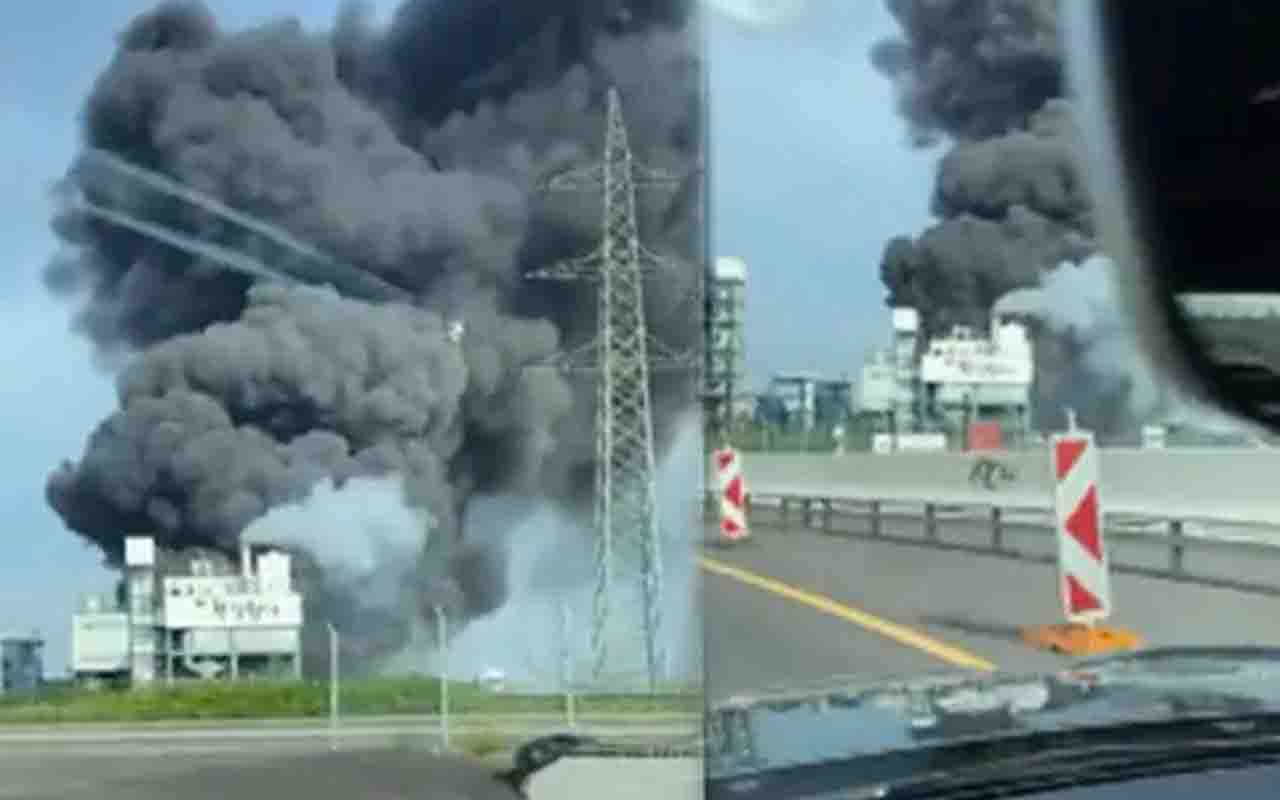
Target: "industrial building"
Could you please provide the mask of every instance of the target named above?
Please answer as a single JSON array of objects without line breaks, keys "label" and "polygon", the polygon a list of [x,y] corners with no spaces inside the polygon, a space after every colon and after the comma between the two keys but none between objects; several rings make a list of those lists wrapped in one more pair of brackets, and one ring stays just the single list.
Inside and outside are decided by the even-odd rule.
[{"label": "industrial building", "polygon": [[818,430],[832,430],[848,423],[853,413],[854,384],[847,378],[833,379],[810,373],[782,372],[772,375],[766,392],[757,399],[757,416],[760,421],[779,429],[806,433]]},{"label": "industrial building", "polygon": [[8,694],[32,692],[39,688],[44,678],[43,650],[44,644],[43,638],[37,633],[10,633],[0,632],[0,696]]},{"label": "industrial building", "polygon": [[972,431],[975,424],[984,422],[998,426],[998,430],[1022,439],[1029,433],[1031,392],[1034,379],[1033,347],[1027,327],[1011,315],[994,315],[988,332],[981,333],[970,327],[956,326],[946,335],[921,342],[919,313],[913,308],[892,309],[892,340],[887,348],[874,353],[863,367],[857,404],[858,411],[879,416],[884,431],[894,442],[890,449],[904,449],[898,445],[910,437],[928,436],[931,441],[945,441],[944,433],[956,439],[961,432]]},{"label": "industrial building", "polygon": [[735,417],[750,412],[752,401],[748,386],[745,364],[745,341],[744,330],[747,266],[744,260],[734,257],[720,257],[715,259],[710,296],[709,323],[707,390],[722,408],[731,409]]},{"label": "industrial building", "polygon": [[302,596],[293,586],[291,557],[278,551],[255,554],[247,545],[241,549],[238,568],[206,555],[188,558],[183,572],[159,570],[154,539],[134,536],[126,540],[124,575],[118,594],[84,596],[72,624],[71,670],[78,682],[142,685],[161,680],[168,682],[193,679],[244,679],[258,677],[301,677]]}]

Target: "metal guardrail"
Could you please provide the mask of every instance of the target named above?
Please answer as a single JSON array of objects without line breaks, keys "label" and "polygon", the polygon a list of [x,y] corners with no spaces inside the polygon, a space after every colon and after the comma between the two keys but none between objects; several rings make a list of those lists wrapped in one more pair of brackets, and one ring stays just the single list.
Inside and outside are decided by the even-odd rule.
[{"label": "metal guardrail", "polygon": [[[1023,506],[994,503],[942,503],[927,501],[856,499],[772,493],[750,493],[746,498],[747,517],[752,527],[779,530],[802,528],[833,536],[961,552],[1037,563],[1056,564],[1057,554],[1052,512],[1041,506]],[[1112,572],[1233,590],[1238,592],[1280,597],[1280,527],[1254,525],[1254,537],[1215,538],[1211,533],[1192,535],[1189,529],[1220,524],[1212,518],[1163,517],[1104,513],[1106,542]],[[920,521],[915,535],[886,530],[885,521]],[[717,519],[719,498],[715,492],[706,492],[703,514],[710,520]]]},{"label": "metal guardrail", "polygon": [[[743,454],[741,467],[751,490],[758,494],[802,495],[864,501],[895,498],[900,500],[1019,505],[1051,509],[1055,483],[1047,450],[1030,451],[1004,451],[987,456],[963,452],[904,452],[876,455]],[[1280,449],[1228,450],[1135,450],[1098,448],[1103,508],[1108,512],[1154,517],[1163,516],[1212,519],[1216,524],[1249,526],[1264,523],[1280,530],[1280,504],[1277,500],[1274,476],[1280,473]],[[708,488],[717,486],[719,478],[709,458],[704,479]]]}]

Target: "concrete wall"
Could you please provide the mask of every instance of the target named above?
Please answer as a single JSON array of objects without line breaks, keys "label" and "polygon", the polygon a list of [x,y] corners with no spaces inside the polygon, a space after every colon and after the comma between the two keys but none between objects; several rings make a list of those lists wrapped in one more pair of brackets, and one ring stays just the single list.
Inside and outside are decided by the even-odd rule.
[{"label": "concrete wall", "polygon": [[[748,492],[894,500],[934,500],[944,503],[995,503],[1008,506],[1049,507],[1052,503],[1051,466],[1047,449],[987,455],[1012,468],[1016,476],[1010,481],[998,481],[995,490],[973,485],[969,479],[979,454],[947,453],[852,454],[844,455],[743,453],[743,466]],[[1280,450],[1219,450],[1209,449],[1157,450],[1115,449],[1101,451],[1099,497],[1104,510],[1116,512],[1280,524]],[[708,486],[715,486],[714,476],[708,476]]]}]

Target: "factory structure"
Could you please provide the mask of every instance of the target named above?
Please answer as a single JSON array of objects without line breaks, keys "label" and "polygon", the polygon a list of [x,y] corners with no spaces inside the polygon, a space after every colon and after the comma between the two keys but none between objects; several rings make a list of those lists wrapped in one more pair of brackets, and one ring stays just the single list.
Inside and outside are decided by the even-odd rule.
[{"label": "factory structure", "polygon": [[820,376],[801,373],[779,373],[774,375],[763,394],[752,391],[746,368],[746,340],[744,329],[748,272],[746,263],[742,258],[722,256],[714,260],[708,301],[707,390],[715,402],[713,407],[722,411],[731,409],[735,419],[754,418],[782,427],[809,430],[843,424],[850,416],[853,385],[848,379],[830,380]]},{"label": "factory structure", "polygon": [[871,432],[867,445],[879,452],[921,449],[996,449],[1010,442],[1026,442],[1030,434],[1030,407],[1034,377],[1033,346],[1027,326],[1011,314],[995,314],[987,331],[957,325],[945,335],[923,340],[918,310],[902,307],[892,309],[892,340],[867,358],[857,379],[791,372],[774,374],[765,392],[756,398],[756,420],[770,427],[799,433],[826,432],[843,441],[846,429],[856,421]]},{"label": "factory structure", "polygon": [[924,339],[919,311],[905,306],[891,309],[891,336],[887,346],[872,353],[856,375],[829,376],[796,372],[775,373],[762,393],[751,392],[746,372],[744,324],[748,265],[738,257],[715,258],[708,300],[707,391],[718,414],[731,410],[734,418],[750,417],[769,430],[803,434],[823,433],[843,442],[847,431],[856,425],[872,431],[866,445],[877,451],[959,448],[992,449],[1032,439],[1030,412],[1035,370],[1033,345],[1028,327],[1015,312],[995,311],[986,330],[960,325],[940,336]]},{"label": "factory structure", "polygon": [[[768,450],[773,434],[795,434],[786,446],[868,449],[878,452],[913,450],[989,450],[1042,444],[1043,434],[1032,429],[1031,409],[1035,380],[1035,349],[1025,312],[996,307],[985,327],[959,325],[938,336],[924,337],[919,311],[909,307],[891,308],[891,334],[885,346],[870,353],[854,376],[787,371],[774,373],[763,391],[748,391],[743,330],[747,273],[741,258],[716,258],[709,309],[712,321],[708,353],[716,388],[733,394],[736,417],[750,416],[765,433],[761,445]],[[1275,381],[1280,373],[1280,356],[1266,348],[1268,331],[1280,328],[1280,294],[1261,298],[1232,295],[1183,295],[1183,308],[1218,350],[1217,357],[1241,374],[1262,382]],[[1185,422],[1151,421],[1123,443],[1148,449],[1194,446],[1277,446],[1276,440],[1251,433],[1202,430]]]},{"label": "factory structure", "polygon": [[89,685],[133,685],[203,679],[301,678],[302,595],[293,586],[291,557],[279,552],[254,553],[247,544],[241,549],[238,567],[206,554],[187,559],[184,569],[160,569],[154,540],[148,537],[129,537],[126,541],[123,579],[117,594],[84,596],[72,623],[71,672],[78,683]]},{"label": "factory structure", "polygon": [[43,654],[44,640],[38,632],[12,632],[0,631],[0,695],[28,693],[36,691],[43,682],[44,674]]},{"label": "factory structure", "polygon": [[1034,377],[1033,347],[1028,328],[1013,315],[993,315],[988,332],[958,325],[945,335],[921,341],[919,313],[913,308],[892,309],[892,340],[887,347],[872,354],[863,367],[856,404],[857,410],[876,419],[881,435],[876,449],[911,449],[913,441],[928,450],[957,443],[965,447],[998,448],[1005,438],[1023,439],[1030,434],[1030,407]]},{"label": "factory structure", "polygon": [[714,259],[707,313],[709,318],[708,326],[706,391],[719,413],[731,413],[735,418],[750,414],[753,402],[747,379],[745,363],[745,341],[744,330],[747,266],[744,260],[736,257],[719,257]]},{"label": "factory structure", "polygon": [[795,372],[780,372],[773,375],[765,392],[757,400],[757,416],[770,424],[799,432],[811,432],[817,430],[832,430],[846,425],[854,414],[854,382],[846,377],[832,378],[813,373]]}]

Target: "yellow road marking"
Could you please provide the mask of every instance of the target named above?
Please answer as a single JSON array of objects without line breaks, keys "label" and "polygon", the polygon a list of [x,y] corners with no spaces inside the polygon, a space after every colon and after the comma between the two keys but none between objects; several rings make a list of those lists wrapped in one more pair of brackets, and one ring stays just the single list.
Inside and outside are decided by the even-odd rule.
[{"label": "yellow road marking", "polygon": [[703,569],[810,607],[861,627],[905,646],[922,651],[951,665],[994,672],[996,665],[965,650],[944,643],[911,629],[841,603],[833,599],[701,555],[698,562]]}]

